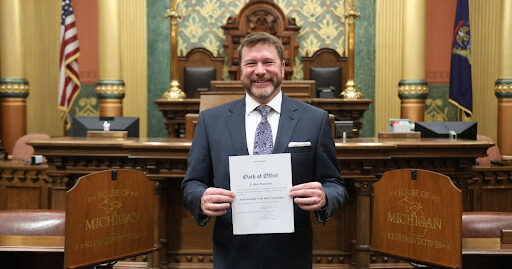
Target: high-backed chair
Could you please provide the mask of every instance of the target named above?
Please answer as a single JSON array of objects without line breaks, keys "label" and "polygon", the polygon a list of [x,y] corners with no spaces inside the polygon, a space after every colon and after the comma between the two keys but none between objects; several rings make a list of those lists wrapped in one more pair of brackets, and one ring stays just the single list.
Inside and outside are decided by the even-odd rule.
[{"label": "high-backed chair", "polygon": [[[241,98],[244,94],[240,92],[209,92],[200,94],[200,104],[199,113],[207,109],[224,104],[225,103]],[[185,131],[185,139],[192,139],[194,135],[195,131],[195,127],[196,127],[199,114],[194,113],[192,114],[187,114],[185,117],[186,122]]]},{"label": "high-backed chair", "polygon": [[25,161],[30,159],[33,154],[34,150],[32,146],[28,145],[27,146],[27,142],[32,141],[30,140],[45,139],[50,138],[50,136],[46,134],[41,134],[37,133],[35,134],[28,134],[23,136],[18,139],[13,147],[12,158],[14,160],[21,160]]},{"label": "high-backed chair", "polygon": [[295,18],[287,17],[281,8],[275,1],[263,0],[250,0],[243,6],[235,17],[229,17],[226,24],[220,27],[224,30],[225,40],[223,45],[225,54],[227,58],[228,70],[231,80],[239,80],[241,75],[240,66],[240,61],[237,50],[242,40],[249,34],[255,32],[266,32],[275,36],[282,41],[284,48],[284,63],[285,61],[284,76],[284,80],[290,80],[292,76],[294,63],[298,50],[299,46],[297,39],[298,34],[301,27],[296,24]]},{"label": "high-backed chair", "polygon": [[[487,156],[477,158],[476,160],[477,164],[482,165],[490,165],[491,161],[501,161],[501,156],[499,148],[495,145],[487,149]],[[492,142],[494,141],[490,138],[486,136],[481,135],[477,135],[477,140]]]},{"label": "high-backed chair", "polygon": [[[322,48],[314,52],[312,56],[308,56],[302,57],[304,77],[305,80],[314,80],[316,83],[317,92],[322,92],[322,90],[334,89],[333,97],[338,97],[346,83],[347,77],[347,57],[340,56],[338,52],[330,48]],[[321,93],[319,97],[322,97]]]},{"label": "high-backed chair", "polygon": [[222,75],[223,57],[219,55],[215,57],[212,52],[204,48],[193,48],[184,56],[180,56],[178,59],[178,81],[181,87],[189,98],[198,98],[200,92],[209,91],[210,89],[210,81],[215,80],[222,80]]},{"label": "high-backed chair", "polygon": [[58,268],[63,268],[63,261],[65,230],[65,212],[62,210],[0,210],[0,258],[2,261],[2,268],[30,268],[35,269]]}]

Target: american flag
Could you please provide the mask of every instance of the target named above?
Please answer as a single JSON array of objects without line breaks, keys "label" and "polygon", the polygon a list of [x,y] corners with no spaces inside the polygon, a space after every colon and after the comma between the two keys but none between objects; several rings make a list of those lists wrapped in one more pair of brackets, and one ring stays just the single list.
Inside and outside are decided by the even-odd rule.
[{"label": "american flag", "polygon": [[62,118],[64,119],[68,113],[74,99],[80,90],[79,71],[77,59],[79,56],[79,45],[73,10],[71,0],[62,0],[62,11],[60,37],[60,72],[58,100],[58,106],[60,110],[63,110]]}]

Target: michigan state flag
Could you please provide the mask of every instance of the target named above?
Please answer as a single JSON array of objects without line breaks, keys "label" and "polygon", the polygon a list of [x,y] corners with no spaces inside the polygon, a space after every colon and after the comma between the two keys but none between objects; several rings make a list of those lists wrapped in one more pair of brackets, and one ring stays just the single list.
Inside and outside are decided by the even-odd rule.
[{"label": "michigan state flag", "polygon": [[463,110],[467,117],[470,117],[472,113],[472,87],[471,64],[471,44],[469,20],[469,13],[468,0],[458,0],[457,5],[453,35],[451,60],[450,81],[449,97],[450,101],[462,110]]}]

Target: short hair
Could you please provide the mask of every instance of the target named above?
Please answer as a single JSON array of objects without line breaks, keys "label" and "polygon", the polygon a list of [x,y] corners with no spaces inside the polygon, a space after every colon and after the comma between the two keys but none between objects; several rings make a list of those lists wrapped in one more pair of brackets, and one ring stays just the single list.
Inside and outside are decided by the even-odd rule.
[{"label": "short hair", "polygon": [[253,32],[246,36],[241,43],[237,49],[240,62],[242,59],[242,51],[244,47],[252,47],[256,45],[261,43],[268,44],[274,46],[282,63],[284,60],[284,48],[281,42],[278,38],[273,35],[269,34],[265,32]]}]

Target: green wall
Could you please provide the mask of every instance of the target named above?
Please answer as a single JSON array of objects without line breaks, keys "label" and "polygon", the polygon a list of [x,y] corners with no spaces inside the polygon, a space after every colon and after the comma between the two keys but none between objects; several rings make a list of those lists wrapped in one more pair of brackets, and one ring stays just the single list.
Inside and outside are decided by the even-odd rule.
[{"label": "green wall", "polygon": [[165,11],[169,8],[169,2],[166,0],[151,0],[147,2],[147,34],[148,70],[147,74],[148,78],[148,137],[167,137],[167,132],[164,128],[164,119],[161,112],[158,110],[154,100],[161,98],[162,94],[168,89],[168,85],[170,81],[170,49],[169,45],[170,41],[169,19],[164,18]]},{"label": "green wall", "polygon": [[[374,100],[375,96],[375,47],[376,25],[376,0],[359,0],[356,7],[360,11],[361,15],[356,21],[355,65],[355,76],[356,88],[361,91],[364,97],[369,99]],[[360,132],[360,136],[365,137],[374,137],[375,121],[375,109],[373,101],[368,110],[364,113],[362,123],[363,123],[363,127]]]}]

